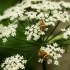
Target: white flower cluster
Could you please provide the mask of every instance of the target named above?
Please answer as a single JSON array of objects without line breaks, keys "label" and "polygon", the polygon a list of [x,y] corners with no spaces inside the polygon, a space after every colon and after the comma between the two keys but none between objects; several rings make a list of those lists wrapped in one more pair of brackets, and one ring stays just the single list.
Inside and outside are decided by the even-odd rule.
[{"label": "white flower cluster", "polygon": [[63,32],[63,37],[64,39],[68,39],[70,35],[70,27],[66,29],[65,28],[63,29],[60,30]]},{"label": "white flower cluster", "polygon": [[0,40],[2,37],[3,42],[5,43],[6,42],[8,37],[12,36],[16,36],[16,28],[19,26],[16,24],[10,24],[7,26],[2,25],[4,24],[0,24]]},{"label": "white flower cluster", "polygon": [[[47,45],[46,47],[42,47],[39,49],[46,53],[46,55],[44,55],[45,56],[47,57],[46,55],[50,55],[50,57],[46,59],[48,64],[54,63],[55,65],[59,65],[58,58],[62,57],[62,55],[60,55],[64,53],[64,50],[60,48],[57,43],[53,43],[53,45]],[[39,58],[38,62],[41,62],[42,63],[44,60],[43,58]],[[39,53],[40,56],[43,55]],[[51,58],[50,58],[51,57]]]},{"label": "white flower cluster", "polygon": [[10,20],[13,20],[17,18],[21,18],[23,20],[27,19],[29,17],[31,19],[40,19],[38,20],[43,19],[46,23],[46,25],[55,25],[54,22],[59,21],[57,20],[64,22],[69,21],[70,17],[69,11],[65,9],[68,9],[66,8],[70,9],[70,3],[68,2],[61,1],[59,2],[55,2],[44,0],[23,0],[22,3],[18,4],[17,4],[13,7],[10,8],[5,11],[3,15],[0,15],[0,21],[7,18],[10,18]]},{"label": "white flower cluster", "polygon": [[24,60],[23,56],[21,56],[18,54],[13,56],[12,56],[5,59],[4,63],[1,64],[1,66],[3,69],[4,70],[16,70],[21,69],[25,69],[24,63],[25,65],[27,61],[28,60]]},{"label": "white flower cluster", "polygon": [[[67,21],[68,23],[70,20],[70,16],[68,12],[66,11],[64,11],[64,12],[55,10],[51,12],[54,13],[52,17],[55,18],[60,21],[64,23]],[[57,13],[58,13],[58,14],[57,15]]]},{"label": "white flower cluster", "polygon": [[37,40],[41,37],[39,36],[45,35],[45,31],[47,31],[49,29],[47,28],[43,30],[44,31],[40,30],[40,23],[36,23],[35,25],[27,26],[26,28],[25,35],[27,35],[27,40],[31,40],[32,39],[36,41]]},{"label": "white flower cluster", "polygon": [[4,10],[4,15],[0,15],[0,21],[7,18],[10,18],[11,22],[12,21],[20,16],[24,16],[22,15],[23,13],[23,9],[18,6],[18,4],[15,6],[10,8],[5,11]]}]

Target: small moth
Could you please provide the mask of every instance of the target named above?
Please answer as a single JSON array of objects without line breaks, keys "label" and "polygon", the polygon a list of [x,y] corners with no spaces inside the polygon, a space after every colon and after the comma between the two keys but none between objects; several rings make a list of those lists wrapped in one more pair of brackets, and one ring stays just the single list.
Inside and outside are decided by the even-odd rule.
[{"label": "small moth", "polygon": [[40,25],[40,30],[44,30],[46,27],[46,26],[43,20],[41,18]]},{"label": "small moth", "polygon": [[46,58],[51,57],[51,56],[42,50],[41,51],[40,49],[39,54],[41,57],[42,58],[45,60]]}]

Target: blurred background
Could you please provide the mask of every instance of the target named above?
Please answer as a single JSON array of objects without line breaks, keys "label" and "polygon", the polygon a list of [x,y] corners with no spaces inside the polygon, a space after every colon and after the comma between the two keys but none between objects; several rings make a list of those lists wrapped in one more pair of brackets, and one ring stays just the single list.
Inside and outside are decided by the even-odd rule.
[{"label": "blurred background", "polygon": [[[19,49],[12,49],[12,48],[10,49],[10,48],[4,48],[2,46],[4,46],[4,44],[1,42],[1,40],[0,40],[0,65],[6,57],[8,57],[14,54],[16,54],[19,53],[20,55],[23,55],[26,56],[27,55],[27,58],[29,58],[29,56],[31,56],[31,54],[34,52],[34,50],[33,51],[32,50],[19,50]],[[65,53],[61,59],[58,60],[60,61],[60,66],[54,66],[54,65],[50,65],[48,66],[48,70],[70,70],[70,48],[69,47],[67,53]],[[2,14],[4,10],[5,10],[10,7],[13,6],[17,3],[21,2],[22,0],[0,0],[0,14]],[[38,58],[36,58],[37,55],[35,57],[33,57],[33,59],[32,59],[27,63],[27,65],[26,65],[26,70],[42,70],[42,65],[41,64],[37,62]],[[66,24],[65,25],[64,24],[59,26],[60,29],[62,27],[65,26]],[[17,43],[13,44],[13,45],[19,45]],[[65,0],[65,1],[70,1],[70,0]],[[0,70],[3,70],[3,69],[1,69],[1,67],[0,67]],[[57,0],[60,1],[60,0]],[[26,54],[23,54],[26,53]],[[28,53],[30,53],[28,54]],[[58,30],[58,29],[57,29]],[[12,46],[12,45],[11,45]],[[49,69],[50,68],[50,69]]]}]

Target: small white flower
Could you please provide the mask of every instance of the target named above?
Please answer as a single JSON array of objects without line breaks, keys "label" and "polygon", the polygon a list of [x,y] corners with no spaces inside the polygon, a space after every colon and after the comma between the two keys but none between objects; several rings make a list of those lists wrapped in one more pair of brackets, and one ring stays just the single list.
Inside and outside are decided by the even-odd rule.
[{"label": "small white flower", "polygon": [[39,58],[38,62],[41,63],[43,62],[43,59]]},{"label": "small white flower", "polygon": [[26,12],[26,16],[27,14],[29,18],[32,19],[36,18],[36,14],[38,13],[35,12]]},{"label": "small white flower", "polygon": [[68,35],[69,34],[65,33],[63,34],[63,38],[68,39]]},{"label": "small white flower", "polygon": [[64,29],[61,29],[61,31],[66,31],[65,27]]},{"label": "small white flower", "polygon": [[47,62],[47,64],[51,64],[52,63],[52,59],[48,59]]},{"label": "small white flower", "polygon": [[62,54],[66,51],[62,49],[60,51]]},{"label": "small white flower", "polygon": [[25,35],[28,35],[29,33],[29,31],[25,31]]},{"label": "small white flower", "polygon": [[5,38],[1,39],[3,40],[3,44],[4,43],[8,40]]},{"label": "small white flower", "polygon": [[53,55],[53,59],[56,60],[59,58],[55,55],[54,57]]},{"label": "small white flower", "polygon": [[55,65],[59,65],[59,63],[56,59],[54,62]]},{"label": "small white flower", "polygon": [[65,28],[63,29],[60,30],[63,32],[63,38],[68,39],[70,35],[70,27],[66,29]]}]

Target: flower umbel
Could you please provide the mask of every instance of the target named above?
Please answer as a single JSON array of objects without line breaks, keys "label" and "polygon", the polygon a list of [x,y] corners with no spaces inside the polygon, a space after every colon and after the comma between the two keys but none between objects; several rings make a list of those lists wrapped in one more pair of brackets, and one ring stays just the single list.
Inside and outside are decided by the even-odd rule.
[{"label": "flower umbel", "polygon": [[24,60],[23,56],[21,56],[18,54],[13,56],[12,56],[5,59],[4,63],[1,64],[1,66],[3,69],[4,70],[16,70],[21,69],[25,69],[25,66],[24,65],[26,64],[27,60]]},{"label": "flower umbel", "polygon": [[[45,35],[45,31],[47,31],[48,30],[48,28],[46,28],[46,26],[43,26],[42,24],[40,25],[40,22],[37,23],[35,25],[28,26],[26,27],[25,35],[27,35],[27,40],[31,40],[32,39],[35,40],[35,41],[38,40],[41,36]],[[45,28],[44,28],[45,27]]]},{"label": "flower umbel", "polygon": [[[49,44],[45,46],[47,47],[41,47],[39,53],[40,58],[39,61],[40,62],[42,63],[42,61],[47,61],[48,64],[51,64],[53,62],[55,65],[59,65],[58,58],[62,57],[62,53],[63,54],[65,50],[61,49],[58,45],[57,43],[53,43],[53,45]],[[57,64],[57,62],[58,62],[58,63]]]},{"label": "flower umbel", "polygon": [[19,26],[16,24],[10,24],[7,26],[2,25],[4,24],[0,24],[0,40],[2,37],[3,42],[5,43],[6,42],[8,37],[13,36],[13,37],[16,36],[16,28]]}]

